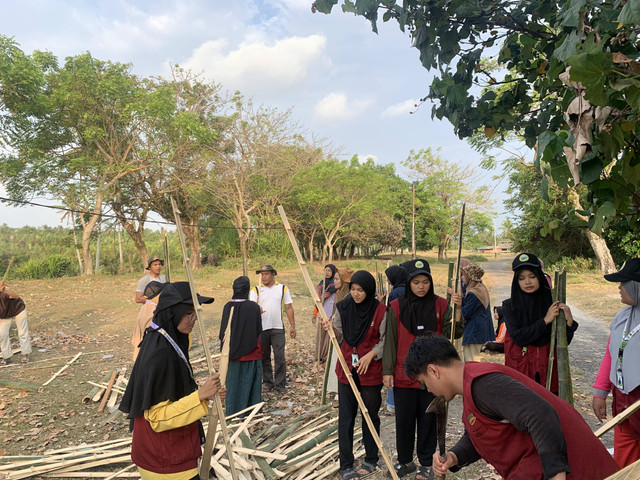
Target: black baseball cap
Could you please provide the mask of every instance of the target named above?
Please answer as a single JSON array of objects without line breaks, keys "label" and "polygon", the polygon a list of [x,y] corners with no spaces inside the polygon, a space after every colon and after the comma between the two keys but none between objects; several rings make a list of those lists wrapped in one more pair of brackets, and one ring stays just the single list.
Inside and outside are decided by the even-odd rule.
[{"label": "black baseball cap", "polygon": [[633,281],[640,282],[640,258],[634,258],[627,260],[619,271],[611,274],[605,274],[604,277],[607,280],[611,282],[620,282]]},{"label": "black baseball cap", "polygon": [[407,279],[410,279],[418,275],[422,274],[427,276],[431,278],[430,266],[427,260],[423,259],[416,259],[409,261],[404,262],[400,265],[407,271]]},{"label": "black baseball cap", "polygon": [[512,263],[512,270],[515,271],[521,268],[528,267],[532,267],[542,269],[540,262],[537,256],[531,253],[525,253],[520,254],[515,257]]},{"label": "black baseball cap", "polygon": [[[182,281],[166,284],[165,288],[162,290],[156,311],[161,311],[165,309],[181,303],[193,305],[193,301],[189,282]],[[209,304],[214,302],[214,298],[197,294],[197,299],[200,304]]]}]

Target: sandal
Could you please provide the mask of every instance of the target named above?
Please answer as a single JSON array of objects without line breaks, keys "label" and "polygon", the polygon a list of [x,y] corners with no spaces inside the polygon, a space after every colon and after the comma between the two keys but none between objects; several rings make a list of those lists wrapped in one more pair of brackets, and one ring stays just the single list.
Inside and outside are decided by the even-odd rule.
[{"label": "sandal", "polygon": [[433,471],[430,467],[421,465],[417,470],[416,477],[415,475],[415,480],[432,480],[434,479],[434,475]]},{"label": "sandal", "polygon": [[351,468],[348,468],[341,471],[341,476],[342,480],[360,480],[360,476]]},{"label": "sandal", "polygon": [[[358,468],[356,473],[362,478],[363,478],[377,471],[377,464],[370,463],[365,461],[362,465]],[[362,474],[361,471],[365,471]]]},{"label": "sandal", "polygon": [[410,473],[412,473],[416,471],[416,467],[415,463],[411,462],[408,466],[402,463],[398,463],[394,465],[394,469],[398,477],[401,478]]}]

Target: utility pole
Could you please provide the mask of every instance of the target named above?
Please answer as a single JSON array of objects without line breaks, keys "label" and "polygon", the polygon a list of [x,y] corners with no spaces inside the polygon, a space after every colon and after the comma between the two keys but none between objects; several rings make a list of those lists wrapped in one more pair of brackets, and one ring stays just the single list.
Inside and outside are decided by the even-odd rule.
[{"label": "utility pole", "polygon": [[495,217],[493,220],[494,239],[494,258],[497,258],[497,235],[495,221]]},{"label": "utility pole", "polygon": [[412,259],[416,259],[416,253],[415,232],[415,182],[412,182]]}]

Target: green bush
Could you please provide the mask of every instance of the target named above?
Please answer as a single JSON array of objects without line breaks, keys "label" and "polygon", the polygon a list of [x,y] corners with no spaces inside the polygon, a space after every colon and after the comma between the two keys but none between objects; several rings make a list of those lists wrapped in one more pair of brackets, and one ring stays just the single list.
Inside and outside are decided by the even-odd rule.
[{"label": "green bush", "polygon": [[561,271],[564,269],[571,273],[578,273],[596,270],[598,267],[595,259],[590,259],[582,257],[562,257],[548,267],[544,266],[547,273],[552,272],[556,270]]},{"label": "green bush", "polygon": [[76,274],[73,270],[73,261],[64,255],[55,254],[36,259],[30,259],[16,269],[16,276],[25,279],[58,278],[67,275]]}]

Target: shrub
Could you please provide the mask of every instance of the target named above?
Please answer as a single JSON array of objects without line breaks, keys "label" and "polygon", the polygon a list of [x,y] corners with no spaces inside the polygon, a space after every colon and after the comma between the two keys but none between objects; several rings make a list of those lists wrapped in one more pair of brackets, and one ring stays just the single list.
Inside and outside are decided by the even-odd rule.
[{"label": "shrub", "polygon": [[58,278],[67,275],[74,274],[72,265],[73,261],[64,255],[54,254],[35,259],[30,259],[25,263],[16,269],[16,275],[21,278],[25,279]]},{"label": "shrub", "polygon": [[595,259],[590,259],[582,257],[562,257],[547,268],[545,264],[545,270],[548,272],[552,272],[556,270],[561,271],[565,268],[568,272],[577,273],[597,270],[598,267]]}]

